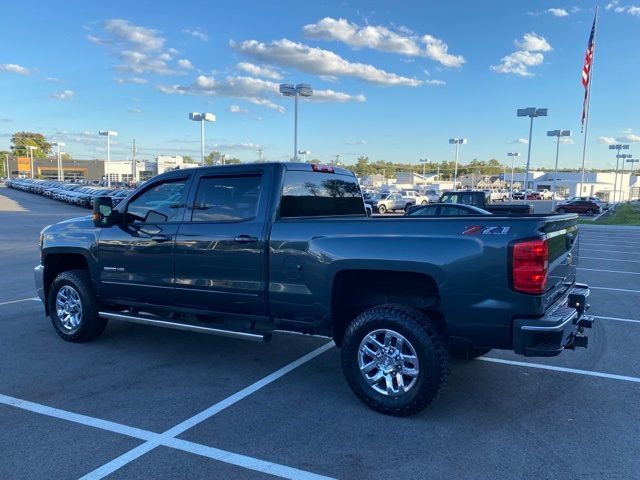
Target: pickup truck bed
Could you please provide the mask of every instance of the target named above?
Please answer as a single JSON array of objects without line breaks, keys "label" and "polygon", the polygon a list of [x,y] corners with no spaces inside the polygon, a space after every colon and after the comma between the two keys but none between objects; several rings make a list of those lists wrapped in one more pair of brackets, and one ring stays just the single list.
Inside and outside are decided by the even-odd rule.
[{"label": "pickup truck bed", "polygon": [[447,375],[449,354],[470,359],[496,347],[529,356],[558,355],[563,349],[586,345],[585,330],[593,320],[585,314],[588,287],[574,284],[579,240],[576,215],[368,218],[355,176],[343,169],[305,164],[258,164],[191,169],[163,174],[147,182],[114,209],[108,197],[96,199],[93,217],[75,219],[45,228],[41,235],[41,264],[35,269],[37,291],[57,333],[67,341],[89,341],[105,330],[107,318],[242,338],[267,340],[275,329],[331,336],[342,351],[342,367],[350,387],[363,402],[384,414],[407,415],[422,409],[433,399]]}]

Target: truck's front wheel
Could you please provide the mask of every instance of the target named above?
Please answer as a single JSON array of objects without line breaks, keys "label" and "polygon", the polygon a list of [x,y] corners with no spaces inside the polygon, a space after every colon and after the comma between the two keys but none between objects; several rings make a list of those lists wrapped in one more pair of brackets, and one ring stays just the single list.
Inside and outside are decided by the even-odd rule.
[{"label": "truck's front wheel", "polygon": [[420,311],[400,305],[389,304],[375,307],[365,311],[350,324],[346,331],[341,350],[342,368],[349,385],[361,401],[371,408],[381,413],[398,416],[406,416],[416,413],[430,404],[444,383],[449,371],[449,356],[441,337],[432,321]]},{"label": "truck's front wheel", "polygon": [[72,270],[60,273],[54,280],[49,291],[49,309],[53,326],[59,336],[65,340],[73,342],[84,342],[92,340],[101,334],[107,326],[107,320],[98,316],[98,307],[88,273],[84,270]]}]

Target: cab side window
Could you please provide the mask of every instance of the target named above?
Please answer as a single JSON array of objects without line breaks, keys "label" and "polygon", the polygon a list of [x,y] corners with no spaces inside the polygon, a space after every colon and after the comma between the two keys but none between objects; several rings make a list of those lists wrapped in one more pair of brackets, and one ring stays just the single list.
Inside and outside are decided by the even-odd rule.
[{"label": "cab side window", "polygon": [[182,179],[178,180],[169,180],[155,184],[141,194],[127,205],[127,223],[164,223],[180,221],[185,200],[186,188],[187,179]]},{"label": "cab side window", "polygon": [[256,216],[260,194],[262,177],[258,175],[244,175],[237,176],[204,177],[200,179],[194,203],[192,207],[191,222],[244,221],[252,219]]}]

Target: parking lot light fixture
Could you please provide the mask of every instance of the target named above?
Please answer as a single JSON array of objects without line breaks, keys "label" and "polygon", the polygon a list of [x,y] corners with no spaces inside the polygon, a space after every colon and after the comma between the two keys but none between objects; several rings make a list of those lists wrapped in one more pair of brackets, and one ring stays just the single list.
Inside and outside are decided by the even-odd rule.
[{"label": "parking lot light fixture", "polygon": [[609,146],[609,150],[617,150],[616,157],[616,165],[614,181],[613,199],[612,203],[615,203],[617,190],[618,171],[619,165],[620,155],[620,150],[629,150],[629,144],[614,144]]},{"label": "parking lot light fixture", "polygon": [[632,199],[632,192],[631,181],[631,177],[633,177],[634,171],[634,164],[640,162],[640,159],[627,158],[626,161],[627,163],[631,163],[630,177],[629,182],[630,183],[629,188],[629,201],[633,200]]},{"label": "parking lot light fixture", "polygon": [[532,137],[533,119],[537,117],[544,116],[546,117],[548,113],[548,109],[544,108],[528,107],[529,108],[517,109],[517,117],[530,117],[530,127],[528,143],[527,163],[526,164],[524,183],[525,192],[528,187],[528,175],[530,167],[530,162],[532,143]]},{"label": "parking lot light fixture", "polygon": [[111,172],[107,173],[108,168],[110,165],[110,137],[114,136],[118,136],[118,132],[109,130],[99,130],[99,135],[107,137],[107,162],[105,172],[107,179],[107,187],[110,188],[111,186],[111,180],[110,173]]},{"label": "parking lot light fixture", "polygon": [[297,137],[298,123],[298,97],[311,97],[313,94],[313,88],[308,84],[298,84],[294,86],[293,84],[280,84],[279,91],[284,97],[294,97],[294,153],[292,161],[298,161]]},{"label": "parking lot light fixture", "polygon": [[201,165],[204,165],[205,158],[204,151],[204,122],[216,122],[216,117],[213,113],[201,112],[203,113],[196,112],[192,112],[188,114],[190,120],[200,122],[201,132]]},{"label": "parking lot light fixture", "polygon": [[431,162],[432,161],[428,158],[423,158],[425,159],[419,159],[419,163],[420,161],[423,165],[423,169],[422,176],[425,177],[426,173],[425,166],[426,168],[426,164]]},{"label": "parking lot light fixture", "polygon": [[58,181],[62,181],[63,178],[62,171],[61,155],[60,148],[61,146],[65,146],[66,144],[62,142],[52,142],[52,146],[56,146],[57,152],[57,177]]},{"label": "parking lot light fixture", "polygon": [[449,144],[455,144],[455,157],[454,180],[454,184],[453,189],[457,191],[457,173],[458,169],[459,149],[460,144],[466,144],[468,140],[465,138],[449,138]]},{"label": "parking lot light fixture", "polygon": [[520,152],[508,152],[507,155],[512,158],[511,159],[511,171],[510,192],[510,202],[514,201],[513,200],[513,193],[514,171],[514,164],[515,158],[520,156]]},{"label": "parking lot light fixture", "polygon": [[31,179],[34,179],[34,174],[33,155],[33,150],[35,150],[39,147],[29,145],[25,147],[29,152],[30,160]]},{"label": "parking lot light fixture", "polygon": [[555,207],[555,202],[557,183],[558,169],[559,153],[560,137],[571,137],[571,130],[554,130],[552,131],[547,131],[547,136],[552,137],[556,137],[557,141],[556,156],[555,163],[553,184],[552,191],[552,203],[551,210],[554,211]]},{"label": "parking lot light fixture", "polygon": [[311,154],[311,152],[307,150],[300,150],[299,149],[298,154],[303,156],[303,162],[307,163],[306,162],[306,160],[307,156]]}]

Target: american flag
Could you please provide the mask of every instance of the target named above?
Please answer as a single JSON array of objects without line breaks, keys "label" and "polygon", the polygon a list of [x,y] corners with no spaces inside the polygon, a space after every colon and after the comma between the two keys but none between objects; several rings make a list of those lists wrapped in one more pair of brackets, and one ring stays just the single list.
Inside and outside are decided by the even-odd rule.
[{"label": "american flag", "polygon": [[582,128],[584,128],[584,124],[587,116],[589,91],[590,88],[591,72],[594,57],[595,45],[595,37],[597,14],[595,15],[585,55],[585,62],[582,71],[582,83],[585,89],[582,116]]}]

